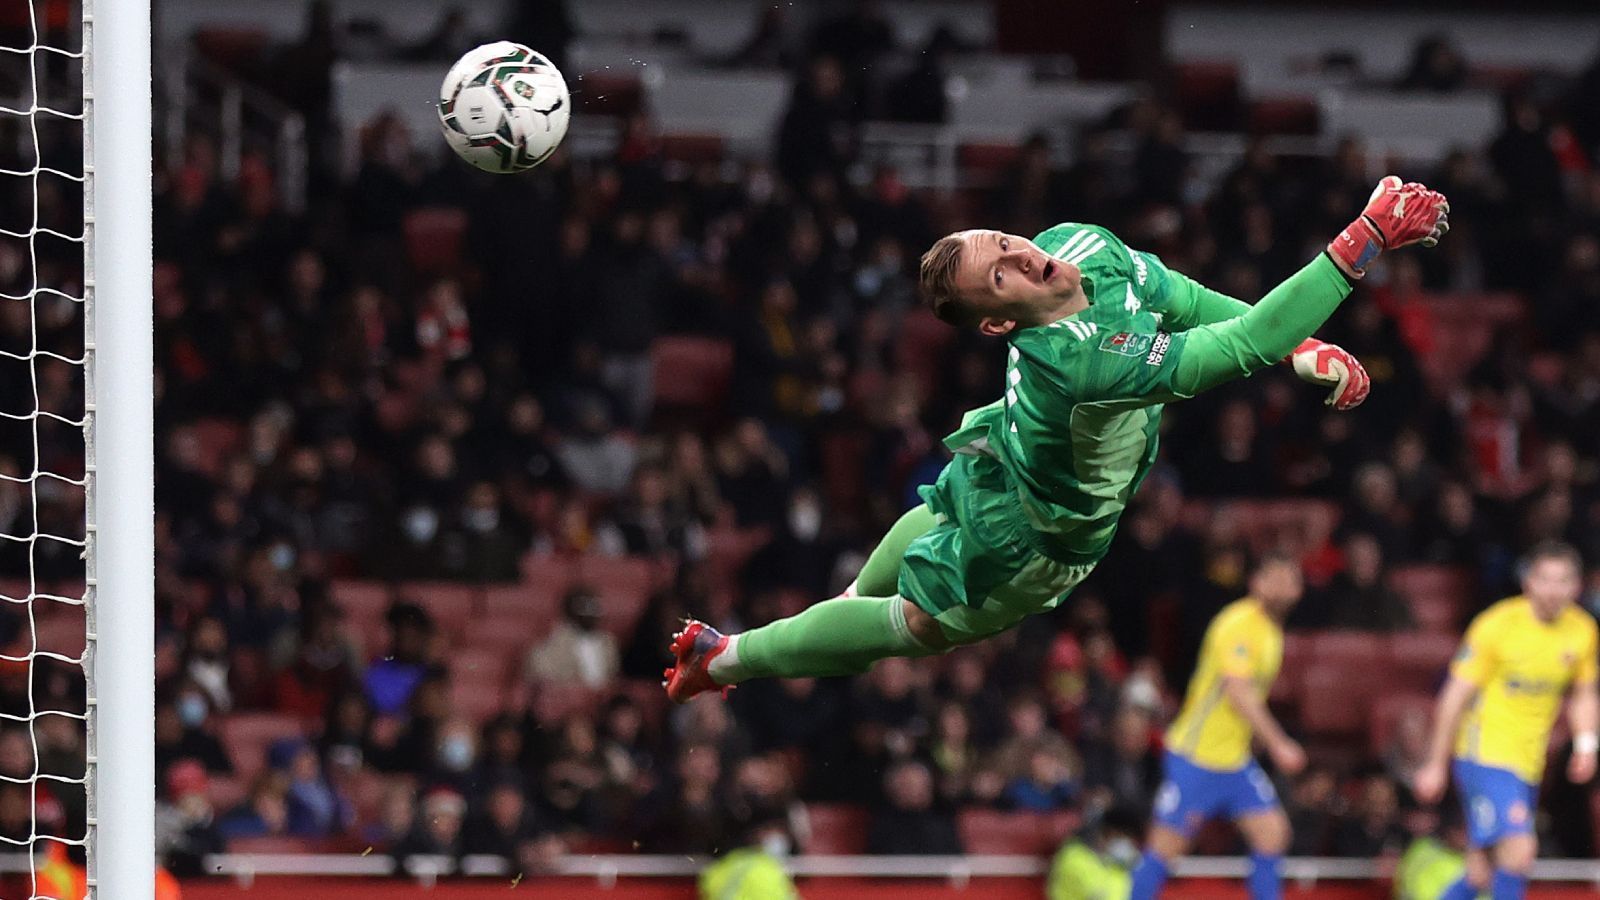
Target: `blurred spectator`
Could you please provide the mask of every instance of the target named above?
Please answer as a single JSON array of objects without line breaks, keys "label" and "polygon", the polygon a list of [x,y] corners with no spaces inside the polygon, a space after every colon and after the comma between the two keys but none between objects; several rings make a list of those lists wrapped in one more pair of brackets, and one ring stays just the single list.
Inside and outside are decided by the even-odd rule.
[{"label": "blurred spectator", "polygon": [[1436,34],[1421,39],[1414,48],[1412,58],[1405,74],[1396,85],[1401,90],[1444,92],[1456,91],[1466,86],[1467,78],[1467,67],[1460,53],[1447,36]]},{"label": "blurred spectator", "polygon": [[614,429],[611,414],[606,405],[595,399],[588,399],[577,407],[573,427],[556,447],[557,458],[562,468],[579,488],[596,494],[614,495],[622,492],[626,487],[636,460],[636,453],[633,445]]},{"label": "blurred spectator", "polygon": [[1411,784],[1413,775],[1425,760],[1430,724],[1429,713],[1424,707],[1408,707],[1396,721],[1388,746],[1384,749],[1382,760],[1385,773],[1394,784],[1404,787]]},{"label": "blurred spectator", "polygon": [[784,113],[777,138],[776,158],[778,170],[792,187],[804,186],[817,174],[840,175],[855,152],[855,113],[847,96],[844,70],[839,60],[829,56],[821,56],[810,61],[804,78],[796,83],[788,109]]},{"label": "blurred spectator", "polygon": [[1077,800],[1081,787],[1076,757],[1045,747],[1038,747],[1028,757],[1026,774],[1011,780],[1006,786],[1003,797],[1006,806],[1014,809],[1040,812],[1066,808]]},{"label": "blurred spectator", "polygon": [[[1308,605],[1306,617],[1297,616],[1297,627],[1327,627],[1364,631],[1393,631],[1409,629],[1413,624],[1409,609],[1404,600],[1382,582],[1383,558],[1379,543],[1370,535],[1355,531],[1343,541],[1344,571],[1338,574],[1323,593],[1323,600]],[[1315,609],[1325,604],[1325,613]]]},{"label": "blurred spectator", "polygon": [[687,744],[678,751],[673,780],[657,798],[658,809],[650,832],[653,836],[649,845],[652,852],[700,854],[713,852],[727,840],[724,797],[721,789],[722,759],[716,747],[708,744]]},{"label": "blurred spectator", "polygon": [[417,825],[417,799],[414,786],[408,783],[392,783],[383,793],[378,820],[367,825],[363,832],[363,838],[379,848],[392,851],[396,850]]},{"label": "blurred spectator", "polygon": [[233,703],[229,682],[230,661],[226,630],[218,618],[206,617],[197,622],[187,642],[187,658],[183,669],[190,682],[202,691],[212,710],[224,714],[231,710]]},{"label": "blurred spectator", "polygon": [[1330,769],[1313,765],[1296,777],[1286,807],[1292,830],[1290,854],[1297,856],[1321,856],[1331,852],[1340,809],[1337,778]]},{"label": "blurred spectator", "polygon": [[1120,709],[1112,721],[1108,741],[1091,745],[1084,781],[1099,808],[1124,807],[1138,810],[1148,804],[1159,786],[1161,778],[1161,763],[1152,741],[1154,723],[1149,713],[1137,707],[1127,706]]},{"label": "blurred spectator", "polygon": [[202,861],[205,855],[222,851],[224,847],[221,835],[217,832],[215,812],[207,796],[208,780],[204,767],[194,760],[182,760],[168,769],[162,798],[157,801],[155,819],[157,855],[166,860],[176,875],[189,876],[203,874]]},{"label": "blurred spectator", "polygon": [[1383,774],[1372,774],[1362,782],[1359,795],[1348,817],[1335,834],[1333,848],[1335,856],[1373,858],[1398,854],[1405,846],[1408,836],[1396,819],[1399,807],[1397,786]]},{"label": "blurred spectator", "polygon": [[413,855],[435,855],[458,858],[463,852],[462,827],[467,805],[460,794],[449,788],[437,787],[428,791],[422,798],[421,813],[411,832],[394,849],[395,856],[402,858]]},{"label": "blurred spectator", "polygon": [[736,68],[786,68],[792,60],[794,49],[788,32],[786,8],[773,5],[760,8],[756,25],[749,38],[724,61],[726,65]]},{"label": "blurred spectator", "polygon": [[562,618],[542,643],[529,650],[524,670],[530,680],[578,684],[592,688],[604,686],[617,676],[620,666],[620,657],[615,636],[601,629],[603,610],[598,596],[584,585],[570,589],[563,601]]},{"label": "blurred spectator", "polygon": [[354,812],[349,800],[339,795],[324,777],[321,763],[313,747],[306,741],[295,738],[278,741],[269,749],[269,762],[273,770],[284,773],[288,781],[287,796],[288,832],[297,836],[318,838],[340,833],[354,823]]},{"label": "blurred spectator", "polygon": [[289,831],[289,818],[287,798],[288,780],[284,773],[268,769],[257,776],[244,803],[225,814],[218,823],[217,831],[224,840],[243,838],[287,835]]},{"label": "blurred spectator", "polygon": [[910,759],[894,763],[885,773],[883,790],[887,805],[875,814],[869,830],[866,849],[868,853],[893,855],[924,854],[958,855],[964,851],[952,816],[937,806],[932,774],[925,764]]},{"label": "blurred spectator", "polygon": [[417,687],[433,669],[428,660],[428,645],[433,633],[433,621],[419,606],[405,602],[397,602],[390,607],[385,619],[390,631],[389,651],[369,666],[364,677],[365,691],[373,712],[379,715],[394,715],[406,707]]},{"label": "blurred spectator", "polygon": [[1031,774],[1035,754],[1042,751],[1058,759],[1070,759],[1072,752],[1060,733],[1049,728],[1044,706],[1036,695],[1022,694],[1011,699],[1006,706],[1009,731],[994,752],[992,765],[1008,782],[1027,777]]},{"label": "blurred spectator", "polygon": [[500,784],[489,789],[481,813],[468,820],[462,840],[463,853],[499,856],[516,866],[524,847],[541,833],[520,789],[514,785]]},{"label": "blurred spectator", "polygon": [[[157,780],[165,780],[170,767],[182,759],[198,761],[207,772],[214,774],[233,774],[233,765],[225,748],[212,731],[211,714],[207,702],[199,690],[191,687],[181,691],[175,700],[158,703],[155,715],[155,753]],[[0,738],[0,748],[10,739],[9,735]]]}]

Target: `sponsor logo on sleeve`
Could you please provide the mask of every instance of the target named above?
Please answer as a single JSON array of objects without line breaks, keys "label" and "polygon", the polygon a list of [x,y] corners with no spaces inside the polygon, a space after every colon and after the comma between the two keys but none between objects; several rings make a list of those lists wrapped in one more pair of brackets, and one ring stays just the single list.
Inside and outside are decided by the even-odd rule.
[{"label": "sponsor logo on sleeve", "polygon": [[1132,357],[1137,357],[1143,355],[1151,349],[1154,336],[1149,334],[1140,334],[1129,332],[1120,332],[1106,335],[1099,344],[1099,349],[1105,352]]},{"label": "sponsor logo on sleeve", "polygon": [[1158,332],[1154,337],[1149,351],[1145,358],[1145,364],[1152,366],[1159,366],[1164,360],[1171,343],[1171,334],[1167,332]]}]

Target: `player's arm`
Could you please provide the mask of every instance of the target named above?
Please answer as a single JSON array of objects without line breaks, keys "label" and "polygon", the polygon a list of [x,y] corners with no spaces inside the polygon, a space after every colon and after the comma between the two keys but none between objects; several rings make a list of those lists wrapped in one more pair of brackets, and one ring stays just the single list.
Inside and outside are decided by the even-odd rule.
[{"label": "player's arm", "polygon": [[1175,334],[1158,334],[1159,346],[1143,358],[1144,369],[1131,357],[1113,365],[1091,354],[1096,361],[1077,390],[1079,402],[1122,401],[1156,403],[1185,398],[1268,367],[1290,355],[1330,317],[1379,251],[1419,243],[1431,246],[1447,228],[1448,205],[1443,196],[1418,184],[1402,185],[1397,177],[1384,178],[1360,217],[1345,229],[1325,252],[1236,317]]},{"label": "player's arm", "polygon": [[1414,776],[1413,789],[1419,800],[1428,803],[1436,802],[1443,794],[1449,761],[1464,712],[1479,691],[1479,685],[1452,674],[1447,680],[1436,702],[1434,719],[1423,764]]},{"label": "player's arm", "polygon": [[[1152,306],[1163,314],[1163,323],[1174,331],[1185,331],[1197,327],[1222,323],[1246,314],[1251,308],[1250,304],[1209,288],[1184,274],[1170,269],[1157,256],[1141,251],[1131,251],[1147,276],[1147,293]],[[1307,382],[1331,388],[1325,404],[1346,411],[1359,405],[1370,391],[1370,377],[1355,357],[1336,345],[1309,336],[1281,361],[1291,365],[1298,377]]]},{"label": "player's arm", "polygon": [[1436,701],[1433,724],[1423,764],[1414,776],[1413,790],[1419,800],[1428,803],[1437,801],[1443,794],[1447,778],[1448,764],[1465,711],[1492,676],[1498,664],[1497,621],[1492,611],[1474,619],[1450,668],[1450,674]]},{"label": "player's arm", "polygon": [[1263,667],[1263,634],[1248,622],[1235,619],[1224,625],[1213,646],[1222,656],[1218,665],[1221,689],[1225,699],[1251,727],[1252,733],[1266,749],[1276,765],[1287,774],[1295,774],[1305,765],[1305,755],[1299,744],[1289,737],[1267,707],[1256,687],[1256,679]]},{"label": "player's arm", "polygon": [[1189,395],[1263,369],[1290,355],[1325,322],[1380,252],[1419,242],[1432,247],[1447,229],[1448,203],[1442,195],[1419,184],[1404,184],[1395,176],[1383,178],[1360,216],[1344,229],[1318,258],[1264,296],[1261,301],[1239,317],[1192,330],[1181,363],[1177,387]]},{"label": "player's arm", "polygon": [[1568,770],[1568,778],[1575,783],[1586,783],[1595,775],[1597,755],[1600,750],[1600,690],[1594,681],[1576,686],[1569,701],[1568,720],[1572,735],[1573,748]]},{"label": "player's arm", "polygon": [[1229,675],[1222,679],[1223,696],[1251,726],[1253,733],[1265,748],[1279,770],[1289,775],[1297,774],[1304,767],[1306,760],[1303,749],[1283,729],[1256,691],[1251,679]]},{"label": "player's arm", "polygon": [[1575,783],[1587,783],[1596,773],[1597,753],[1600,753],[1600,662],[1591,629],[1590,646],[1581,654],[1568,707],[1568,720],[1572,736],[1573,748],[1568,770],[1568,779]]}]

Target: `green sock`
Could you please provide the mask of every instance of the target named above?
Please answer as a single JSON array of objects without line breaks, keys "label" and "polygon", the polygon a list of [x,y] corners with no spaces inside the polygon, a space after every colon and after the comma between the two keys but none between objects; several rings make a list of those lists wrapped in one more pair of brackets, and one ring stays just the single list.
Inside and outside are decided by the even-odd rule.
[{"label": "green sock", "polygon": [[865,597],[885,597],[899,592],[898,577],[904,553],[911,542],[937,525],[937,518],[925,504],[919,505],[903,514],[874,549],[856,579],[853,595]]},{"label": "green sock", "polygon": [[[800,613],[738,635],[731,654],[725,653],[713,660],[712,676],[720,683],[729,684],[760,677],[822,677],[855,674],[865,671],[874,661],[893,656],[918,656],[933,653],[914,638],[907,626],[900,596],[836,598],[819,603]],[[724,664],[721,657],[732,655]]]}]

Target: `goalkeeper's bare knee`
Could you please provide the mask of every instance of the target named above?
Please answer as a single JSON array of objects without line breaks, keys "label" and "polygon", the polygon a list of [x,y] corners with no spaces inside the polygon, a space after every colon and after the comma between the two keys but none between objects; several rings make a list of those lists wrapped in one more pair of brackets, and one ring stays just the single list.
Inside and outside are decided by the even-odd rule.
[{"label": "goalkeeper's bare knee", "polygon": [[939,652],[952,648],[956,644],[948,638],[936,619],[910,600],[901,599],[907,628],[914,639],[929,650]]}]

